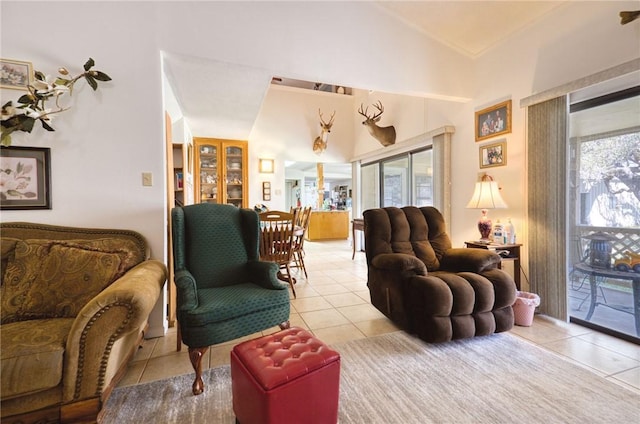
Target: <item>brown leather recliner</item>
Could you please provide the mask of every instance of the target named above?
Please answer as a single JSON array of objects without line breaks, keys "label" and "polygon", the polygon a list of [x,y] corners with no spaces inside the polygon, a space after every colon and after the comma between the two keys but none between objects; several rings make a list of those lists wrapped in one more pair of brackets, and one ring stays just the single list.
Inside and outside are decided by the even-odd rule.
[{"label": "brown leather recliner", "polygon": [[443,217],[436,208],[407,206],[402,208],[390,207],[366,210],[363,214],[366,258],[368,266],[368,283],[372,304],[402,328],[428,342],[441,342],[455,339],[486,335],[510,330],[514,323],[513,306],[516,296],[516,287],[513,278],[499,268],[500,258],[496,253],[484,249],[452,248]]}]

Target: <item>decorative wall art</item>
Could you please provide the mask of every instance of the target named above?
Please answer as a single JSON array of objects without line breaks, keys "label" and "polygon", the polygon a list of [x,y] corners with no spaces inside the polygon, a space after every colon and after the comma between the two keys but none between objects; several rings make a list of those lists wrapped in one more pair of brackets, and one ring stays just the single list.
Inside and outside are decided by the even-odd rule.
[{"label": "decorative wall art", "polygon": [[0,88],[4,88],[24,90],[28,90],[28,86],[32,83],[34,73],[32,64],[29,62],[6,59],[0,59]]},{"label": "decorative wall art", "polygon": [[50,148],[19,147],[1,147],[0,152],[0,210],[51,209],[50,164]]},{"label": "decorative wall art", "polygon": [[507,154],[506,141],[502,141],[482,146],[480,146],[479,151],[479,156],[480,168],[485,168],[502,166],[507,164]]},{"label": "decorative wall art", "polygon": [[478,142],[498,135],[511,133],[511,120],[512,101],[508,100],[475,113],[475,141]]},{"label": "decorative wall art", "polygon": [[377,140],[384,147],[395,144],[396,138],[396,131],[394,125],[383,127],[378,126],[377,123],[379,122],[384,111],[384,107],[380,100],[372,106],[378,110],[378,112],[371,115],[368,114],[368,105],[365,110],[362,103],[358,111],[358,113],[366,118],[362,123],[367,129],[371,136]]},{"label": "decorative wall art", "polygon": [[[64,67],[58,68],[58,76],[54,78],[37,70],[32,72],[30,64],[23,62],[2,60],[1,71],[1,85],[9,84],[9,88],[23,88],[29,92],[21,96],[15,101],[2,102],[2,114],[0,138],[0,144],[9,147],[12,143],[12,133],[17,131],[31,133],[37,120],[46,131],[55,131],[51,124],[51,117],[69,109],[61,100],[65,93],[70,96],[75,83],[80,80],[85,81],[95,91],[98,87],[98,81],[103,82],[111,81],[110,77],[103,72],[91,68],[95,65],[94,59],[90,58],[83,66],[84,72],[74,77],[70,75],[68,70]],[[56,108],[48,107],[50,99]],[[34,77],[25,78],[30,72]]]},{"label": "decorative wall art", "polygon": [[263,182],[262,185],[262,193],[263,201],[270,201],[271,199],[271,183],[269,182]]}]

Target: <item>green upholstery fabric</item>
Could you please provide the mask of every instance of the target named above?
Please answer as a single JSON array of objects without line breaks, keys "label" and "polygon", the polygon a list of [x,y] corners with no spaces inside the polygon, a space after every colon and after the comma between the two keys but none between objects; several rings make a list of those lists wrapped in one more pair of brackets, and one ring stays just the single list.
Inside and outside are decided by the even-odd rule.
[{"label": "green upholstery fabric", "polygon": [[175,281],[177,288],[177,315],[183,342],[190,347],[205,347],[271,328],[288,320],[290,309],[288,286],[276,279],[278,267],[273,263],[259,261],[258,245],[259,237],[259,218],[255,211],[248,209],[239,209],[234,206],[203,203],[172,209],[172,222]]}]

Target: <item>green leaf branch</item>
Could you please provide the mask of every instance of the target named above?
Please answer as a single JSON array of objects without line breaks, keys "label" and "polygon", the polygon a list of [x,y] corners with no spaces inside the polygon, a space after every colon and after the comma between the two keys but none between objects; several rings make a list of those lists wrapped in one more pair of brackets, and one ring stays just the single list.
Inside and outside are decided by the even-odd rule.
[{"label": "green leaf branch", "polygon": [[[0,144],[4,146],[11,146],[11,134],[16,131],[31,133],[36,121],[40,121],[43,128],[48,131],[54,131],[51,122],[52,117],[57,114],[69,109],[62,104],[61,100],[67,92],[71,96],[75,83],[80,80],[84,80],[95,92],[98,87],[98,82],[106,82],[112,79],[104,72],[92,69],[96,64],[91,57],[83,66],[84,72],[74,77],[69,75],[69,71],[63,67],[58,69],[59,76],[54,79],[39,71],[34,71],[34,82],[28,86],[28,93],[20,97],[17,101],[17,106],[11,100],[2,105],[1,118],[1,133]],[[49,100],[54,100],[55,108],[47,108]]]}]

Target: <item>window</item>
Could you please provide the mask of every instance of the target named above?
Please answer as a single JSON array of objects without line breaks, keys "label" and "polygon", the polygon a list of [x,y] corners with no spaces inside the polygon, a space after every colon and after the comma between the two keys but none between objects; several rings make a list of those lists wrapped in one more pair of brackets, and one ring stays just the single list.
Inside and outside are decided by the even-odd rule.
[{"label": "window", "polygon": [[433,155],[432,148],[409,152],[391,158],[387,158],[361,166],[362,184],[362,210],[390,206],[401,207],[409,205],[418,206],[428,206],[433,205]]},{"label": "window", "polygon": [[362,210],[372,209],[380,207],[380,203],[379,164],[374,162],[373,164],[366,165],[361,167],[362,195]]}]

